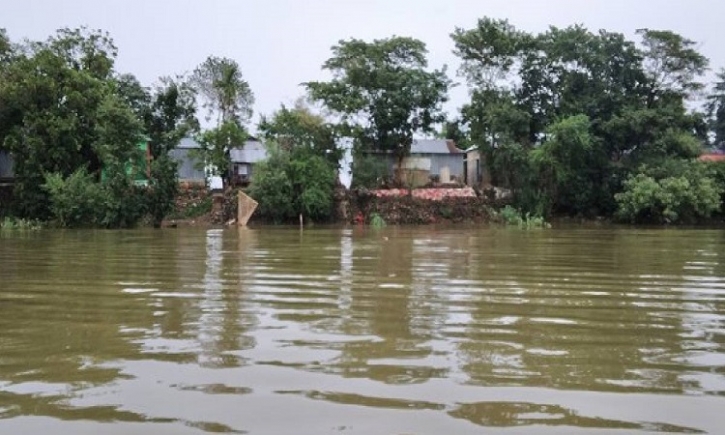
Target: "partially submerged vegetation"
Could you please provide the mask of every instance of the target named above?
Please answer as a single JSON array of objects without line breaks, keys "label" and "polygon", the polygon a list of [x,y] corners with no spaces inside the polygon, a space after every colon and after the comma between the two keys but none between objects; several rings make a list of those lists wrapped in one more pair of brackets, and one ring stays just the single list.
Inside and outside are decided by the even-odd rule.
[{"label": "partially submerged vegetation", "polygon": [[8,231],[15,230],[27,231],[29,230],[33,231],[37,230],[42,229],[43,226],[41,222],[32,220],[12,218],[13,217],[4,217],[0,222],[0,230],[4,230]]},{"label": "partially submerged vegetation", "polygon": [[495,213],[494,218],[495,219],[508,226],[514,226],[523,229],[533,229],[550,228],[550,224],[546,222],[544,218],[540,216],[533,216],[529,213],[523,214],[518,210],[509,205]]}]

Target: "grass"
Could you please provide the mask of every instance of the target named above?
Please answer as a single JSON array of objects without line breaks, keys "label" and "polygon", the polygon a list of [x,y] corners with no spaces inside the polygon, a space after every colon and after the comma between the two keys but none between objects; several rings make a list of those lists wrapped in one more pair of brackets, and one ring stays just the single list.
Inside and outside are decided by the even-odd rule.
[{"label": "grass", "polygon": [[505,225],[510,226],[515,226],[521,229],[534,229],[551,228],[550,224],[546,222],[544,218],[540,216],[532,216],[529,212],[524,215],[518,210],[508,205],[498,212],[498,216]]},{"label": "grass", "polygon": [[377,213],[373,213],[371,216],[370,223],[373,228],[382,228],[386,226],[386,222],[382,216]]}]

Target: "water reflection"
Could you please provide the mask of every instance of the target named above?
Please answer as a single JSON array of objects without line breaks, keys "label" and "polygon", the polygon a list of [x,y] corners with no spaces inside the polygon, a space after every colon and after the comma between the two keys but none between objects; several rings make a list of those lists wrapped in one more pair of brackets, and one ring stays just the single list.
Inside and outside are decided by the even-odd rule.
[{"label": "water reflection", "polygon": [[[303,423],[324,432],[334,427],[363,427],[360,410],[383,426],[408,433],[473,432],[478,428],[518,426],[556,433],[557,427],[648,432],[710,433],[725,422],[715,410],[725,405],[725,232],[712,231],[567,230],[528,232],[493,229],[387,229],[383,232],[355,229],[303,231],[297,229],[44,232],[36,236],[0,234],[0,426],[27,430],[37,424],[54,433],[76,433],[80,428],[62,421],[134,423],[133,433],[153,433],[167,427],[174,433],[234,432],[285,433]],[[287,425],[265,419],[267,409],[294,408]],[[657,413],[660,396],[677,405]],[[425,424],[409,427],[410,413]]]}]

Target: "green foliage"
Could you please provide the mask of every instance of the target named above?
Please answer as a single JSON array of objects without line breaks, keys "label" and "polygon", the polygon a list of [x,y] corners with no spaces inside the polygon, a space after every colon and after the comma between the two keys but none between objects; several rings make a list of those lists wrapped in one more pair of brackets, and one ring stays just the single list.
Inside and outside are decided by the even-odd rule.
[{"label": "green foliage", "polygon": [[169,157],[168,154],[164,154],[152,161],[151,168],[151,176],[146,195],[146,209],[155,227],[160,227],[163,220],[173,209],[175,204],[175,199],[179,192],[177,173],[178,163]]},{"label": "green foliage", "polygon": [[224,122],[217,127],[209,129],[201,133],[197,138],[197,140],[201,146],[200,152],[199,161],[210,166],[213,175],[218,175],[228,184],[231,167],[230,150],[234,147],[239,146],[244,144],[248,136],[246,130],[237,122],[232,120]]},{"label": "green foliage", "polygon": [[48,192],[51,213],[51,217],[62,227],[85,227],[126,228],[135,226],[146,213],[146,191],[142,188],[135,186],[123,167],[118,166],[109,170],[109,177],[102,183],[97,182],[94,177],[84,169],[79,169],[66,178],[61,173],[53,173],[46,175],[42,188]]},{"label": "green foliage", "polygon": [[116,92],[117,88],[113,73],[116,51],[112,41],[106,33],[99,31],[61,29],[45,42],[26,43],[18,50],[18,54],[2,71],[0,91],[0,143],[13,154],[15,161],[14,171],[16,176],[14,212],[20,217],[43,219],[50,218],[48,191],[43,189],[44,174],[58,173],[64,178],[80,168],[87,168],[90,174],[97,174],[106,166],[127,162],[136,149],[143,127],[131,108]]},{"label": "green foliage", "polygon": [[248,121],[252,115],[252,107],[254,103],[254,96],[248,83],[244,80],[240,66],[233,59],[210,56],[194,70],[190,82],[193,87],[203,99],[203,105],[208,111],[210,116],[217,115],[217,126],[231,122],[238,124],[242,124]]},{"label": "green foliage", "polygon": [[227,186],[230,178],[230,149],[244,144],[247,134],[244,124],[251,118],[254,96],[248,83],[243,78],[241,69],[237,62],[231,59],[210,56],[194,70],[189,82],[194,91],[201,97],[204,106],[208,111],[208,120],[216,114],[216,127],[212,128],[201,133],[197,138],[202,147],[200,160],[212,170],[212,174],[220,176]]},{"label": "green foliage", "polygon": [[101,219],[104,199],[104,193],[102,188],[85,169],[81,169],[66,177],[59,173],[53,173],[46,176],[43,188],[49,193],[52,216],[56,219],[59,225],[64,227],[91,226],[97,225]]},{"label": "green foliage", "polygon": [[450,83],[444,70],[427,71],[426,48],[424,43],[416,39],[401,37],[394,37],[370,42],[354,39],[342,41],[332,48],[333,56],[324,63],[323,68],[330,71],[334,78],[329,82],[308,82],[306,86],[312,98],[325,104],[328,109],[340,116],[345,132],[355,138],[358,149],[388,151],[394,154],[400,161],[409,154],[414,134],[421,132],[432,132],[434,125],[445,120],[441,105],[447,100],[447,93]]},{"label": "green foliage", "polygon": [[725,187],[718,182],[714,173],[705,165],[701,163],[682,164],[675,162],[668,165],[669,171],[659,168],[651,169],[644,166],[640,172],[625,181],[623,191],[614,195],[618,204],[617,218],[633,223],[668,223],[693,222],[699,219],[708,218],[722,206],[721,198]]},{"label": "green foliage", "polygon": [[333,126],[326,122],[322,116],[314,114],[300,99],[291,110],[283,105],[270,119],[262,117],[259,128],[266,140],[274,142],[280,147],[291,152],[299,148],[328,160],[333,167],[337,168],[344,151],[337,146],[337,135]]},{"label": "green foliage", "polygon": [[523,229],[534,229],[549,228],[551,227],[542,216],[534,216],[529,213],[523,214],[517,209],[508,205],[498,212],[497,216],[506,226],[514,226]]},{"label": "green foliage", "polygon": [[310,219],[318,221],[330,219],[333,209],[333,199],[336,175],[335,171],[328,161],[318,155],[300,150],[289,152],[272,144],[269,148],[269,156],[267,160],[256,164],[249,195],[259,202],[259,214],[276,222],[287,222],[296,219],[300,214]]},{"label": "green foliage", "polygon": [[[640,30],[641,44],[628,40],[621,34],[604,31],[591,32],[581,26],[553,27],[538,35],[520,31],[506,21],[483,18],[471,29],[456,29],[452,36],[456,47],[455,52],[462,60],[461,72],[468,82],[472,100],[462,108],[461,115],[470,143],[478,144],[488,166],[495,185],[511,189],[515,206],[536,215],[563,214],[588,216],[613,214],[617,207],[615,194],[621,191],[625,180],[643,164],[652,164],[669,159],[691,160],[700,154],[707,135],[704,115],[687,111],[686,101],[703,87],[699,81],[709,61],[697,51],[695,42],[669,31]],[[711,118],[716,118],[719,96],[711,99]]]},{"label": "green foliage", "polygon": [[381,228],[385,227],[387,224],[385,220],[381,215],[377,213],[373,213],[370,218],[370,225],[374,228],[380,229]]},{"label": "green foliage", "polygon": [[0,230],[9,231],[34,231],[42,229],[44,225],[39,221],[35,220],[12,218],[14,217],[4,217],[0,222]]},{"label": "green foliage", "polygon": [[717,80],[714,85],[712,92],[708,96],[708,101],[706,106],[709,119],[710,127],[714,135],[714,142],[716,147],[721,149],[725,148],[725,69],[721,69],[717,74]]},{"label": "green foliage", "polygon": [[644,65],[650,79],[651,87],[650,102],[653,98],[660,98],[668,94],[684,97],[703,88],[702,84],[697,82],[697,78],[703,75],[707,69],[709,63],[708,59],[696,50],[697,43],[671,31],[661,30],[641,29],[636,32],[641,36],[645,61]]},{"label": "green foliage", "polygon": [[608,164],[606,156],[602,154],[601,148],[595,148],[595,142],[590,133],[591,124],[589,118],[583,114],[567,118],[550,126],[547,132],[548,140],[541,146],[531,151],[529,155],[537,177],[535,182],[539,185],[542,196],[548,199],[548,204],[551,210],[543,210],[546,216],[552,210],[569,214],[590,215],[595,214],[602,199],[600,195],[602,182],[602,173]]},{"label": "green foliage", "polygon": [[375,189],[381,186],[389,176],[389,170],[388,165],[384,159],[379,158],[379,156],[359,153],[353,158],[352,171],[352,180],[351,187],[355,189],[363,188],[370,189]]}]

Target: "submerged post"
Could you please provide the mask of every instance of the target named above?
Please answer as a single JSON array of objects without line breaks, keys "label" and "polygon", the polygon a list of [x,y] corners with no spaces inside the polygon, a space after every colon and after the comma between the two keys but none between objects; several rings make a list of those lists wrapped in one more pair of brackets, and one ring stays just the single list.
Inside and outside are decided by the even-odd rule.
[{"label": "submerged post", "polygon": [[255,211],[258,206],[258,202],[253,199],[244,193],[240,191],[238,194],[238,213],[237,220],[238,226],[246,226],[249,220]]}]

